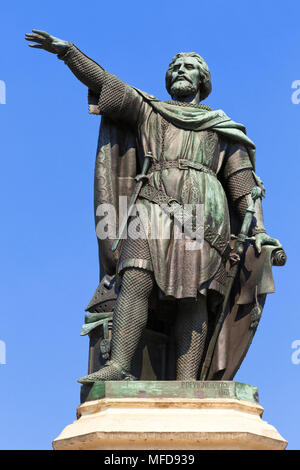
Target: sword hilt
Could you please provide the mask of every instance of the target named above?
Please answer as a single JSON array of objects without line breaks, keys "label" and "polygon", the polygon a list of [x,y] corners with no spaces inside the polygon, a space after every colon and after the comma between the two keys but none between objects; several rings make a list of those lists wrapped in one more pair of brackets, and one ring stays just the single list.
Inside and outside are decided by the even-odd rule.
[{"label": "sword hilt", "polygon": [[148,181],[148,178],[147,173],[149,169],[151,161],[151,160],[153,157],[153,156],[151,152],[149,152],[144,156],[144,160],[142,169],[142,173],[138,175],[136,175],[135,180],[138,182],[144,182]]}]

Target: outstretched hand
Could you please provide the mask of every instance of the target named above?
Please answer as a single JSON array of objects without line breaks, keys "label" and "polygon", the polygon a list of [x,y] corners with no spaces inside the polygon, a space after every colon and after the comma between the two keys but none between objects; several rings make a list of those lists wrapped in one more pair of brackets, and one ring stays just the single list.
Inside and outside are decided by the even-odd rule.
[{"label": "outstretched hand", "polygon": [[37,30],[33,29],[31,33],[25,35],[25,39],[30,42],[34,42],[37,44],[29,44],[30,47],[39,49],[43,49],[49,52],[56,54],[60,54],[67,50],[71,43],[55,37],[44,31]]}]

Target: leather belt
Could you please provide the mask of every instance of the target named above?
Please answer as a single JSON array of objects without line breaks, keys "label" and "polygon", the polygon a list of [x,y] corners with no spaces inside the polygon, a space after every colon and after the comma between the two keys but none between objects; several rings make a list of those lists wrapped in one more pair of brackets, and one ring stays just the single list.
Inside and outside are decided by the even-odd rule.
[{"label": "leather belt", "polygon": [[186,159],[179,159],[177,160],[171,161],[153,162],[149,170],[149,173],[156,171],[160,171],[166,169],[172,168],[176,168],[185,170],[190,168],[198,170],[216,177],[216,173],[208,167],[198,162],[194,162]]}]

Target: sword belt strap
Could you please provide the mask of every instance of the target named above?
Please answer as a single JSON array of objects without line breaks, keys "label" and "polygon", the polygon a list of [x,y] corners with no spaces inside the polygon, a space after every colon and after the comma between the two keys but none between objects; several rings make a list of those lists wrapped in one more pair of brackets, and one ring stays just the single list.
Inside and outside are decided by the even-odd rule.
[{"label": "sword belt strap", "polygon": [[[151,202],[158,204],[158,205],[165,204],[171,207],[175,211],[184,207],[179,203],[176,199],[169,196],[165,192],[155,188],[149,184],[145,184],[142,188],[138,196],[146,199]],[[224,237],[217,232],[212,229],[209,225],[204,225],[204,238],[211,246],[217,250],[222,257],[227,258],[231,250],[229,243]]]},{"label": "sword belt strap", "polygon": [[183,169],[188,169],[190,168],[198,170],[216,177],[216,173],[212,170],[206,166],[198,162],[188,161],[190,160],[184,159],[179,159],[177,160],[171,161],[153,162],[150,168],[149,173],[156,171],[160,171],[165,169],[174,168]]}]

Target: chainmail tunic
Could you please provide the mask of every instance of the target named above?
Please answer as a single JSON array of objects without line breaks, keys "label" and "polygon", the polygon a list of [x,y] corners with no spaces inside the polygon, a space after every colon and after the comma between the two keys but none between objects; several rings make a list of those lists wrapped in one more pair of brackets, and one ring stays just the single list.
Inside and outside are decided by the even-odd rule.
[{"label": "chainmail tunic", "polygon": [[[243,146],[229,141],[224,141],[214,132],[209,130],[198,132],[178,128],[156,113],[135,89],[127,85],[115,76],[106,72],[97,64],[72,46],[62,58],[80,80],[87,85],[98,98],[97,105],[100,113],[120,123],[124,123],[136,131],[138,156],[141,167],[144,155],[150,151],[157,162],[170,164],[160,171],[149,172],[149,184],[176,199],[182,204],[194,204],[201,205],[204,211],[203,222],[226,241],[230,240],[230,222],[228,206],[228,199],[242,221],[248,204],[246,198],[255,184],[252,174],[252,166],[247,152]],[[145,239],[134,240],[128,239],[123,242],[119,266],[119,273],[132,266],[152,271],[159,287],[165,295],[177,298],[197,297],[198,293],[206,294],[209,288],[224,295],[225,285],[225,264],[219,252],[205,239],[201,248],[194,250],[187,249],[187,241],[174,238],[175,227],[169,217],[163,213],[158,205],[144,199],[139,199],[138,203],[144,205],[151,223],[143,228],[146,234]],[[176,163],[179,159],[206,166],[208,172],[200,171],[192,167],[185,168],[171,167],[170,163]],[[170,239],[151,238],[152,229],[160,230],[159,225],[170,232]],[[176,107],[187,104],[172,102],[167,102]]]}]

